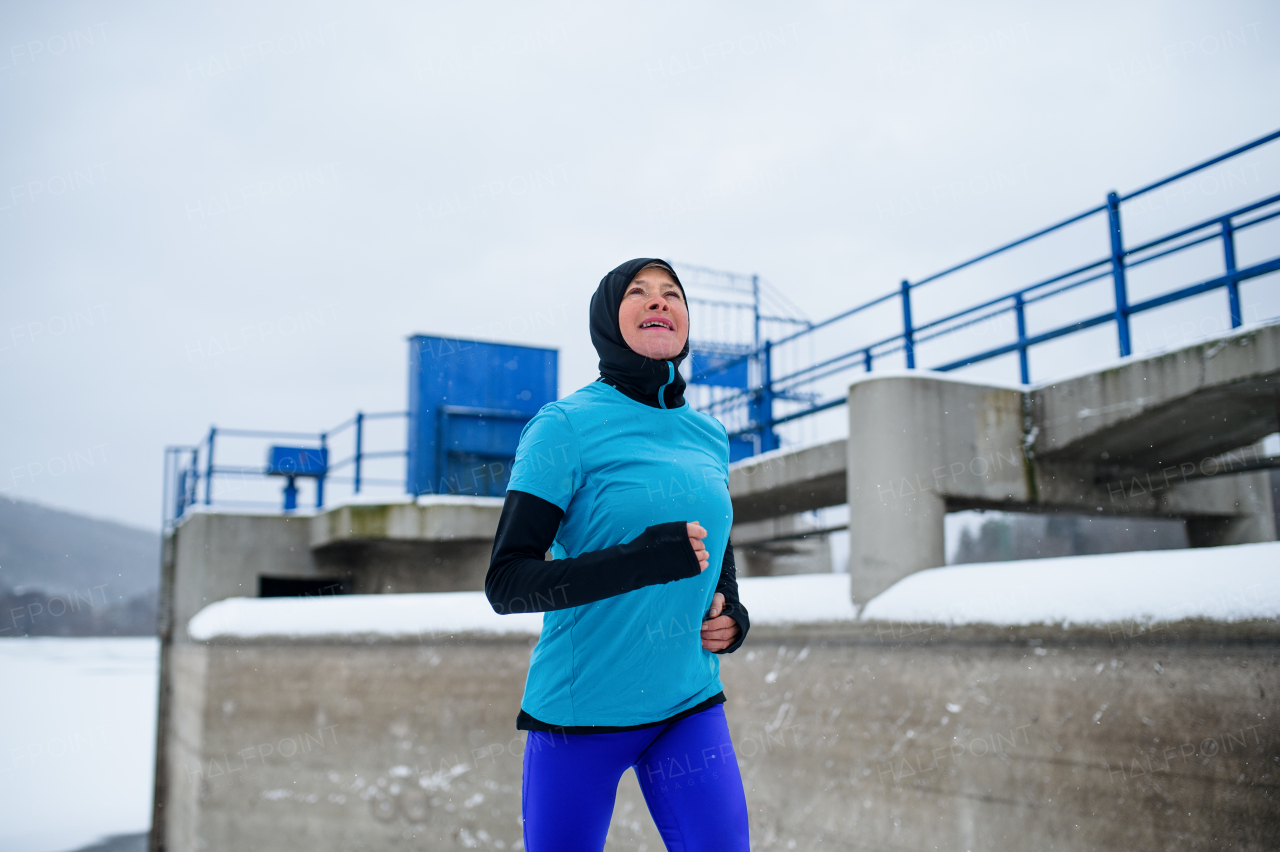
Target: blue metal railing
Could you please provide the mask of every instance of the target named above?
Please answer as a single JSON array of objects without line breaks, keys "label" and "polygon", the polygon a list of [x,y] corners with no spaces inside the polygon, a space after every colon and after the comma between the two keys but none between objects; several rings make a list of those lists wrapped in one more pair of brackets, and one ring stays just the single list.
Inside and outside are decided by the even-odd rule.
[{"label": "blue metal railing", "polygon": [[[774,340],[762,339],[744,354],[720,360],[690,378],[691,384],[746,363],[754,367],[755,383],[713,400],[702,409],[728,421],[730,437],[752,436],[759,453],[779,447],[774,428],[846,404],[846,395],[825,399],[802,388],[851,370],[873,371],[876,361],[901,352],[908,368],[916,368],[919,346],[1000,316],[1014,315],[1015,340],[938,364],[932,370],[949,371],[1017,352],[1021,383],[1030,383],[1029,349],[1113,321],[1116,325],[1120,357],[1132,355],[1131,316],[1219,289],[1226,289],[1231,327],[1243,324],[1239,286],[1244,281],[1280,270],[1280,254],[1239,269],[1234,235],[1280,216],[1280,192],[1131,247],[1124,247],[1120,205],[1279,138],[1277,131],[1121,196],[1113,191],[1102,204],[914,282],[903,280],[899,287],[828,318]],[[214,504],[214,479],[219,476],[266,476],[266,466],[215,464],[218,438],[275,438],[313,440],[324,450],[334,436],[353,428],[353,455],[329,466],[317,480],[316,507],[323,506],[325,481],[350,483],[357,495],[365,485],[405,486],[405,481],[366,477],[363,462],[374,459],[407,457],[407,450],[364,451],[365,423],[369,420],[408,417],[405,411],[361,413],[324,432],[283,432],[212,428],[200,444],[165,448],[163,512],[167,528],[196,503]],[[913,318],[912,291],[1104,212],[1107,216],[1110,247],[1105,256],[919,325]],[[774,375],[775,349],[815,335],[842,321],[896,301],[900,304],[902,331],[853,346],[781,375]],[[1215,240],[1222,241],[1223,274],[1136,302],[1129,302],[1127,271]],[[1027,332],[1027,308],[1109,277],[1113,301],[1107,310],[1033,335]],[[279,507],[278,502],[217,499],[219,506]],[[792,318],[760,315],[757,302],[755,321],[801,322]],[[776,402],[803,406],[778,417],[773,410]],[[353,470],[350,478],[331,475],[349,464]],[[751,290],[758,300],[760,280],[753,276]],[[446,414],[475,415],[473,410],[459,408]]]},{"label": "blue metal railing", "polygon": [[[1131,316],[1218,289],[1226,289],[1231,327],[1242,325],[1239,285],[1244,281],[1280,270],[1280,254],[1241,269],[1236,262],[1235,234],[1280,216],[1280,194],[1272,195],[1132,247],[1124,246],[1120,212],[1123,203],[1280,138],[1279,130],[1121,196],[1111,191],[1104,203],[914,282],[903,280],[898,288],[780,339],[764,342],[755,350],[691,376],[691,384],[747,361],[756,364],[759,381],[754,386],[716,399],[703,410],[746,425],[730,427],[730,437],[756,436],[759,452],[777,447],[773,427],[846,404],[845,395],[825,400],[815,399],[799,410],[775,417],[773,406],[775,398],[799,399],[798,388],[852,369],[871,372],[876,360],[901,352],[909,369],[915,369],[920,344],[1012,312],[1017,336],[1012,342],[984,349],[931,367],[935,371],[949,371],[1017,352],[1021,383],[1030,383],[1029,348],[1107,323],[1116,323],[1120,357],[1132,355]],[[920,325],[913,322],[912,293],[917,289],[1105,211],[1111,249],[1106,256]],[[778,377],[772,374],[772,353],[776,347],[799,340],[895,299],[900,301],[902,331],[858,345]],[[1137,302],[1129,302],[1127,270],[1214,240],[1222,240],[1224,274]],[[1110,277],[1113,303],[1107,311],[1032,335],[1027,332],[1026,311],[1028,306]]]},{"label": "blue metal railing", "polygon": [[[166,529],[180,519],[190,507],[198,504],[211,505],[215,504],[214,483],[217,476],[269,476],[267,465],[216,464],[215,459],[218,438],[281,439],[315,441],[318,448],[328,450],[330,439],[348,429],[353,429],[353,455],[329,465],[316,479],[316,508],[323,508],[326,481],[351,484],[355,494],[359,494],[363,486],[376,485],[404,487],[404,480],[372,478],[364,474],[364,462],[373,459],[406,457],[408,450],[389,450],[365,451],[365,421],[393,418],[407,418],[407,411],[388,412],[357,412],[354,416],[332,428],[321,432],[301,432],[235,429],[211,427],[205,439],[198,444],[166,447],[164,468],[163,521]],[[280,506],[279,501],[230,500],[218,498],[217,505],[264,508]],[[334,476],[333,472],[352,465],[352,476]]]}]

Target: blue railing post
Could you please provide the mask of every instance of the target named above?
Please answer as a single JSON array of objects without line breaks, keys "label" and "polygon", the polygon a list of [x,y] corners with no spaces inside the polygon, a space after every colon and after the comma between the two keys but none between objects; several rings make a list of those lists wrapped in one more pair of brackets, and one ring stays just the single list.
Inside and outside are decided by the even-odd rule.
[{"label": "blue railing post", "polygon": [[761,452],[767,452],[777,448],[777,437],[773,430],[773,401],[771,351],[772,347],[772,341],[765,341],[763,348],[761,398],[760,412],[762,429],[761,434]]},{"label": "blue railing post", "polygon": [[754,330],[754,346],[758,349],[760,345],[760,320],[759,297],[759,278],[758,274],[752,274]]},{"label": "blue railing post", "polygon": [[188,491],[184,493],[183,514],[187,507],[194,505],[198,502],[198,484],[199,480],[198,447],[191,447],[190,472],[188,479]]},{"label": "blue railing post", "polygon": [[1107,207],[1111,247],[1111,258],[1115,300],[1115,318],[1118,333],[1120,356],[1125,357],[1131,355],[1131,348],[1123,242],[1120,217],[1120,200],[1117,192],[1113,191],[1107,195]]},{"label": "blue railing post", "polygon": [[[167,491],[171,483],[174,490],[172,497],[172,503],[163,507],[164,513],[172,513],[171,517],[175,522],[181,515],[182,499],[185,495],[186,481],[186,470],[184,469],[181,450],[177,448],[166,447],[165,452],[164,481],[166,504],[170,495]],[[170,520],[167,516],[164,520]]]},{"label": "blue railing post", "polygon": [[[174,498],[174,504],[170,507],[173,513],[173,518],[175,521],[181,518],[185,510],[185,499],[187,495],[188,487],[188,471],[184,468],[179,467],[176,484],[177,488],[177,492]],[[176,463],[181,466],[181,460]]]},{"label": "blue railing post", "polygon": [[[316,508],[319,509],[323,507],[324,488],[325,473],[322,471],[316,478]],[[327,433],[320,433],[320,446],[322,459],[326,459],[326,470],[327,468]]]},{"label": "blue railing post", "polygon": [[1221,222],[1226,272],[1228,277],[1227,288],[1231,321],[1231,327],[1236,328],[1242,326],[1242,314],[1239,293],[1239,283],[1235,276],[1237,271],[1234,241],[1234,230],[1229,216]]},{"label": "blue railing post", "polygon": [[872,372],[872,355],[871,348],[869,347],[863,350],[863,356],[865,372]]},{"label": "blue railing post", "polygon": [[355,441],[354,464],[354,494],[360,493],[361,480],[362,442],[362,425],[364,416],[362,412],[357,412],[355,419]]},{"label": "blue railing post", "polygon": [[901,295],[904,330],[903,334],[907,369],[915,369],[914,339],[914,330],[912,320],[910,297],[910,283],[905,279],[901,283]]},{"label": "blue railing post", "polygon": [[214,449],[216,433],[216,427],[211,427],[208,438],[208,449],[206,461],[205,505],[211,505],[211,497],[214,457]]},{"label": "blue railing post", "polygon": [[1021,384],[1029,384],[1029,374],[1028,353],[1026,343],[1025,308],[1022,291],[1015,294],[1015,309],[1017,336],[1020,366]]}]

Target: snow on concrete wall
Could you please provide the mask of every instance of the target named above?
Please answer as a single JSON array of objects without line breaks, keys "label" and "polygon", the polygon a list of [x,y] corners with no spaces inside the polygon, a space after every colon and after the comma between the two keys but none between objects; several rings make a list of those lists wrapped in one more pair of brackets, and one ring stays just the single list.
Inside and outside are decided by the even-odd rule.
[{"label": "snow on concrete wall", "polygon": [[[850,598],[848,574],[816,574],[740,579],[740,597],[749,610],[753,625],[867,621],[961,624],[1102,624],[1123,621],[1150,622],[1200,618],[1225,621],[1280,617],[1280,542],[1223,547],[1097,555],[955,566],[922,571],[906,577],[867,604],[860,616]],[[297,598],[232,598],[205,607],[190,621],[189,634],[199,642],[217,637],[316,636],[351,635],[407,636],[446,633],[539,634],[542,620],[540,613],[497,615],[481,591],[428,594],[361,595]]]},{"label": "snow on concrete wall", "polygon": [[1100,624],[1126,621],[1159,622],[1198,618],[1227,621],[1280,617],[1280,541],[1220,547],[1094,555],[953,566],[922,571],[906,577],[868,603],[861,615],[864,620],[958,624]]}]

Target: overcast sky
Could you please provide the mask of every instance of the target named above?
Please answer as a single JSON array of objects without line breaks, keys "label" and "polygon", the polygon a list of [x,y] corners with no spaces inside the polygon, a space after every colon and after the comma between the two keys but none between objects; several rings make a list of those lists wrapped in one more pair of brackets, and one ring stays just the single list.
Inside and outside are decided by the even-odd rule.
[{"label": "overcast sky", "polygon": [[[1273,2],[995,3],[641,3],[624,12],[611,4],[173,3],[6,3],[0,20],[0,488],[10,496],[158,529],[163,446],[197,441],[211,425],[318,430],[364,410],[404,408],[408,333],[427,332],[559,347],[562,396],[596,376],[586,328],[587,300],[603,273],[629,257],[649,255],[764,275],[815,320],[1063,217],[1280,127],[1280,7]],[[1265,151],[1238,166],[1230,192],[1203,185],[1158,210],[1134,210],[1134,234],[1280,190],[1280,159]],[[1274,280],[1247,293],[1248,319],[1277,313]],[[937,304],[959,304],[979,281],[939,290]],[[1071,370],[1069,352],[1037,362],[1037,373]],[[1088,253],[1105,254],[1105,233],[1095,232]],[[1114,356],[1111,329],[1100,357]]]}]

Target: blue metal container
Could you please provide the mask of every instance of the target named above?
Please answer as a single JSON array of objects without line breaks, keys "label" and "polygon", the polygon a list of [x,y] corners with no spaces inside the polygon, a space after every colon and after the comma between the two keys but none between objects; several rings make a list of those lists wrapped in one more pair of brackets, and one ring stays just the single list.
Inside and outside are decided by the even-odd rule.
[{"label": "blue metal container", "polygon": [[714,350],[707,347],[693,349],[690,353],[691,370],[690,375],[694,383],[706,385],[743,389],[748,388],[748,357],[755,351],[749,346],[732,348],[726,347],[722,350]]},{"label": "blue metal container", "polygon": [[300,476],[309,476],[316,477],[325,475],[327,471],[328,449],[318,447],[302,447],[270,446],[268,453],[267,468],[265,472],[269,475]]},{"label": "blue metal container", "polygon": [[557,399],[558,350],[470,340],[416,335],[410,338],[407,492],[415,495],[429,493],[502,496],[505,491],[523,425],[544,405]]}]

